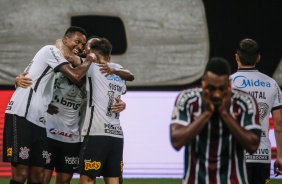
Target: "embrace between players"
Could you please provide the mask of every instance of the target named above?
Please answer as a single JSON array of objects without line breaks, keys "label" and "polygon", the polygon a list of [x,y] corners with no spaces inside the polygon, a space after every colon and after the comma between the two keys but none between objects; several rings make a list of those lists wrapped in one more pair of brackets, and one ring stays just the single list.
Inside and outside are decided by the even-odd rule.
[{"label": "embrace between players", "polygon": [[[11,184],[22,184],[26,181],[30,184],[49,183],[55,168],[56,174],[56,184],[70,183],[74,172],[80,173],[80,183],[95,183],[96,176],[103,176],[106,184],[117,184],[122,182],[123,156],[123,133],[119,118],[119,112],[125,109],[125,104],[120,98],[126,91],[125,81],[133,81],[135,76],[129,71],[123,69],[121,65],[111,62],[112,45],[106,38],[92,37],[86,41],[86,32],[81,28],[73,26],[68,28],[62,40],[57,40],[55,45],[47,45],[39,50],[23,74],[15,78],[18,86],[9,103],[5,115],[3,161],[11,162],[12,170]],[[78,57],[83,54],[85,58]]]}]

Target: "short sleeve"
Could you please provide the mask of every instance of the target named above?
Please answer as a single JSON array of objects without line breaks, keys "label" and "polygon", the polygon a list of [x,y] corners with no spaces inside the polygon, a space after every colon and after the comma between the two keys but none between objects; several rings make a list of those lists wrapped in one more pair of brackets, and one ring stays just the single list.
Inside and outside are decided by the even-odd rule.
[{"label": "short sleeve", "polygon": [[55,72],[57,72],[62,65],[70,63],[64,58],[64,57],[60,50],[55,47],[56,46],[48,45],[50,46],[46,46],[45,49],[44,54],[45,60],[50,67],[54,69]]}]

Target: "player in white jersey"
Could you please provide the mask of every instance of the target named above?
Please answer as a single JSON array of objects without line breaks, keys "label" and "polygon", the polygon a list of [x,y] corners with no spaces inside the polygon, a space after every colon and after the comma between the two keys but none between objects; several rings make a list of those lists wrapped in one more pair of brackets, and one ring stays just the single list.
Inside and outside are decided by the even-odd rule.
[{"label": "player in white jersey", "polygon": [[[106,184],[119,184],[119,177],[121,176],[123,163],[122,164],[123,150],[123,133],[119,118],[119,113],[113,113],[110,108],[115,102],[115,98],[120,98],[120,96],[126,92],[126,88],[125,81],[118,76],[113,74],[106,76],[103,75],[99,69],[100,68],[98,64],[92,64],[86,76],[87,80],[86,84],[87,94],[87,106],[86,115],[82,129],[82,134],[84,139],[81,150],[79,162],[80,182],[81,184],[88,183],[94,183],[97,176],[103,176]],[[109,41],[104,38],[91,38],[86,45],[86,53],[90,52],[95,53],[100,63],[108,63],[109,66],[119,70],[122,66],[109,62],[111,58],[110,55],[112,47]]]},{"label": "player in white jersey", "polygon": [[[10,162],[12,167],[12,176],[9,184],[19,184],[23,183],[27,180],[27,184],[42,183],[44,174],[44,167],[46,160],[45,154],[46,147],[45,114],[48,105],[51,101],[55,76],[55,72],[59,71],[69,78],[73,83],[77,83],[84,76],[92,62],[96,62],[96,58],[95,54],[89,54],[85,62],[77,68],[72,68],[61,52],[53,45],[47,45],[40,49],[34,57],[32,61],[24,71],[29,73],[26,76],[32,79],[32,85],[26,89],[18,87],[14,93],[7,107],[5,117],[3,149],[3,162]],[[63,39],[66,46],[72,50],[81,50],[86,42],[86,34],[84,30],[78,27],[70,27],[66,32]]]},{"label": "player in white jersey", "polygon": [[[76,84],[71,83],[65,76],[58,72],[56,76],[54,87],[53,99],[47,111],[46,116],[47,146],[45,172],[44,180],[44,184],[49,184],[55,167],[56,171],[56,183],[69,183],[72,178],[73,173],[77,172],[78,167],[78,157],[80,148],[81,138],[79,131],[81,117],[85,111],[82,106],[85,106],[86,99],[85,80],[83,80]],[[112,73],[116,73],[122,75],[124,79],[130,81],[134,80],[133,74],[127,70],[121,70],[120,73],[113,69],[103,65],[100,69],[101,70],[105,71],[106,75]],[[25,88],[31,84],[29,78],[25,77],[26,73],[16,77],[16,83],[17,85]],[[65,52],[68,56],[67,58],[73,58],[77,57],[62,43],[62,40],[57,40],[56,45],[61,51]],[[117,99],[117,103],[111,107],[112,111],[118,113],[125,109],[125,104],[121,99]],[[80,57],[74,61],[70,61],[74,67],[81,64]]]},{"label": "player in white jersey", "polygon": [[[246,38],[242,40],[239,44],[236,55],[236,59],[238,66],[238,71],[231,76],[233,89],[234,88],[240,89],[249,93],[253,95],[256,99],[258,103],[260,114],[260,122],[262,126],[261,142],[258,150],[253,154],[246,153],[246,158],[249,184],[265,184],[265,182],[269,180],[270,176],[271,150],[271,143],[269,139],[269,116],[272,112],[272,117],[274,121],[274,126],[275,134],[277,145],[277,163],[282,164],[282,98],[280,89],[278,85],[275,80],[260,72],[255,68],[256,63],[258,63],[260,59],[259,48],[258,44],[254,40]],[[282,167],[278,173],[282,174]]]}]

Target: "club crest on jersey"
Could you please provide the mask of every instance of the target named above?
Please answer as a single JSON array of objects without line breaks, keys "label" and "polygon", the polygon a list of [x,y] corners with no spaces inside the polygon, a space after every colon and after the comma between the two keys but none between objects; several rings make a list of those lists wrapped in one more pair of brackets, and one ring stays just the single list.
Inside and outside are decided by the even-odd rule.
[{"label": "club crest on jersey", "polygon": [[31,150],[26,147],[20,147],[20,151],[21,150],[19,154],[19,157],[23,159],[27,159],[29,156],[29,151]]},{"label": "club crest on jersey", "polygon": [[79,97],[83,99],[87,97],[87,93],[85,88],[84,87],[80,90]]},{"label": "club crest on jersey", "polygon": [[260,116],[260,122],[262,122],[262,121],[267,115],[267,111],[268,113],[269,106],[265,103],[259,102],[261,103],[258,103],[259,112]]}]

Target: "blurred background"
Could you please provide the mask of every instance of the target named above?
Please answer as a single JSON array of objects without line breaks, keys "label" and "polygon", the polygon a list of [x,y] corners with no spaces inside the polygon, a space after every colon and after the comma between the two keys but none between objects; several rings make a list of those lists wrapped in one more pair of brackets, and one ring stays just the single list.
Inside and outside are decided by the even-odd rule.
[{"label": "blurred background", "polygon": [[[113,46],[113,61],[120,64],[135,75],[135,81],[127,83],[128,87],[128,92],[123,98],[127,105],[127,109],[121,114],[121,118],[125,134],[124,171],[125,177],[164,177],[181,178],[183,170],[183,151],[177,152],[171,147],[169,139],[169,125],[174,101],[179,91],[193,85],[198,85],[205,66],[209,58],[215,56],[221,56],[229,60],[232,67],[232,73],[238,68],[234,57],[239,40],[249,37],[257,41],[261,49],[261,61],[257,66],[260,71],[273,78],[282,86],[282,66],[281,62],[282,50],[281,44],[282,38],[282,10],[282,1],[248,0],[232,0],[228,1],[220,0],[112,0],[85,0],[81,1],[67,0],[51,0],[45,1],[27,0],[23,1],[9,0],[0,0],[0,140],[0,144],[2,144],[3,123],[5,108],[14,90],[14,80],[25,68],[39,49],[45,45],[54,44],[56,39],[62,38],[67,28],[72,25],[84,28],[90,36],[99,36],[108,38]],[[7,177],[10,173],[8,164],[0,162],[0,176]],[[276,153],[275,143],[273,143],[273,159]],[[2,145],[0,146],[0,159],[2,154]]]}]

